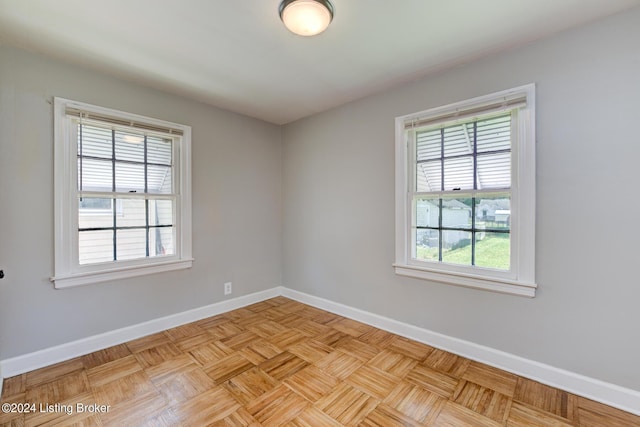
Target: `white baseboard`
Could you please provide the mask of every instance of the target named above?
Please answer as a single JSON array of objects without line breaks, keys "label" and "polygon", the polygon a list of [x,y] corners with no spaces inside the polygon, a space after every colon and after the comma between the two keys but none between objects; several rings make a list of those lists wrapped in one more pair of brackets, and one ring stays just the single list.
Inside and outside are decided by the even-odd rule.
[{"label": "white baseboard", "polygon": [[226,312],[281,295],[281,287],[275,287],[268,290],[246,295],[149,321],[97,335],[16,357],[0,361],[0,374],[7,378],[87,354],[148,335]]},{"label": "white baseboard", "polygon": [[282,288],[282,295],[291,299],[365,323],[370,325],[479,362],[579,395],[640,416],[640,391],[633,390],[561,369],[488,347],[471,342],[448,336],[422,328],[321,298],[287,288]]},{"label": "white baseboard", "polygon": [[629,389],[571,372],[478,344],[452,337],[318,297],[279,286],[271,289],[243,296],[116,330],[5,360],[0,361],[0,394],[2,389],[2,377],[7,378],[138,338],[229,311],[281,295],[317,308],[332,312],[376,327],[456,354],[585,397],[640,416],[640,391]]}]

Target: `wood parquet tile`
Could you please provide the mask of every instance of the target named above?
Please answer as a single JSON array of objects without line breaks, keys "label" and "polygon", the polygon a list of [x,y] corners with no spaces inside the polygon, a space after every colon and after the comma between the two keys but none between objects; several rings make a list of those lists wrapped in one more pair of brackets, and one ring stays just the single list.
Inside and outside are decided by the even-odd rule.
[{"label": "wood parquet tile", "polygon": [[325,413],[344,425],[349,426],[357,426],[380,402],[379,400],[346,383],[340,383],[336,388],[316,402],[316,406]]},{"label": "wood parquet tile", "polygon": [[152,366],[145,369],[145,372],[153,382],[157,382],[162,381],[167,378],[186,367],[196,366],[194,360],[190,354],[181,354],[181,355]]},{"label": "wood parquet tile", "polygon": [[[4,380],[2,403],[30,403],[59,406],[59,410],[24,413],[0,413],[0,427],[49,426],[183,426],[246,427],[439,426],[560,426],[619,427],[640,426],[639,417],[540,383],[467,359],[283,297],[277,297],[236,310],[148,336]],[[107,405],[106,411],[77,411],[77,405],[87,408],[94,404]]]},{"label": "wood parquet tile", "polygon": [[175,371],[171,374],[163,376],[152,382],[164,397],[169,405],[173,405],[187,400],[215,387],[214,381],[201,369],[196,366],[191,365],[187,365]]},{"label": "wood parquet tile", "polygon": [[465,381],[461,381],[458,386],[458,389],[454,392],[453,401],[458,404],[477,413],[500,423],[505,423],[512,401],[510,398],[493,390],[471,382]]},{"label": "wood parquet tile", "polygon": [[577,408],[577,397],[566,392],[525,378],[518,378],[514,396],[514,399],[518,401],[569,420],[575,420],[577,416],[575,412]]},{"label": "wood parquet tile", "polygon": [[396,387],[384,400],[385,404],[397,410],[410,418],[419,422],[425,425],[430,425],[429,421],[435,419],[446,400],[438,395],[418,386],[402,381]]},{"label": "wood parquet tile", "polygon": [[473,361],[470,364],[461,377],[466,380],[486,387],[496,391],[509,397],[513,397],[515,390],[518,378],[516,375]]},{"label": "wood parquet tile", "polygon": [[227,380],[236,376],[253,367],[254,365],[240,354],[235,353],[218,360],[210,365],[211,366],[203,370],[218,384],[222,384]]},{"label": "wood parquet tile", "polygon": [[328,375],[318,368],[313,365],[309,366],[285,380],[285,384],[295,392],[301,396],[314,403],[322,397],[330,393],[339,383],[338,379]]},{"label": "wood parquet tile", "polygon": [[462,376],[468,368],[471,361],[470,360],[439,349],[434,349],[426,358],[423,363],[423,364],[432,368],[452,375],[456,377]]},{"label": "wood parquet tile", "polygon": [[83,361],[79,358],[75,358],[73,359],[33,371],[26,373],[26,387],[29,389],[37,385],[46,383],[57,379],[60,377],[73,372],[83,370],[84,366]]},{"label": "wood parquet tile", "polygon": [[315,406],[309,405],[294,419],[283,426],[286,427],[315,427],[319,426],[326,427],[342,427],[342,424],[341,424],[318,409]]},{"label": "wood parquet tile", "polygon": [[226,381],[222,386],[228,391],[241,403],[245,405],[253,401],[267,392],[280,385],[280,381],[275,379],[256,366]]},{"label": "wood parquet tile", "polygon": [[418,365],[410,371],[406,378],[410,382],[424,388],[424,389],[435,393],[447,399],[451,398],[460,380],[452,376],[435,370],[423,365]]},{"label": "wood parquet tile", "polygon": [[266,427],[278,427],[283,425],[295,418],[308,406],[308,401],[303,398],[284,385],[280,385],[259,397],[246,406],[246,410],[262,425]]},{"label": "wood parquet tile", "polygon": [[369,361],[368,365],[381,370],[399,378],[403,378],[418,365],[418,362],[414,359],[389,350],[382,350],[373,358]]},{"label": "wood parquet tile", "polygon": [[299,343],[289,348],[289,352],[310,363],[315,363],[322,359],[334,351],[334,348],[311,339],[304,342]]},{"label": "wood parquet tile", "polygon": [[345,383],[349,384],[369,395],[381,400],[385,398],[395,387],[399,383],[399,378],[385,372],[369,365],[364,365],[348,377],[345,379]]},{"label": "wood parquet tile", "polygon": [[87,375],[92,387],[97,387],[127,376],[143,370],[143,368],[134,355],[130,355],[95,367],[87,370]]},{"label": "wood parquet tile", "polygon": [[341,350],[346,353],[366,363],[367,362],[378,354],[380,350],[377,348],[368,344],[362,342],[354,338],[355,339],[345,340],[341,341],[336,344],[335,348]]},{"label": "wood parquet tile", "polygon": [[345,379],[364,364],[362,361],[339,350],[336,350],[331,353],[316,363],[317,366],[329,375],[331,375],[341,380]]},{"label": "wood parquet tile", "polygon": [[360,425],[363,427],[395,426],[400,427],[422,427],[422,424],[415,420],[414,420],[398,411],[383,404],[380,404],[371,412],[367,416]]},{"label": "wood parquet tile", "polygon": [[124,344],[118,345],[101,350],[82,357],[83,369],[89,369],[114,361],[132,354],[128,347]]}]

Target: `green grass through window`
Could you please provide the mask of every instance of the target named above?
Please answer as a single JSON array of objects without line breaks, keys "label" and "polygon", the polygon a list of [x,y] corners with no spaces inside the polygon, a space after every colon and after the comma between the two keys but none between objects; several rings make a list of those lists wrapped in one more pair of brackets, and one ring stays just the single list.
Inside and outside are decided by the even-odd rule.
[{"label": "green grass through window", "polygon": [[[508,234],[502,235],[495,235],[488,235],[483,239],[476,242],[476,266],[508,270],[510,267],[510,240]],[[449,263],[465,265],[469,265],[471,258],[471,244],[454,250],[445,251],[443,255],[443,261]],[[438,248],[417,247],[417,259],[438,260]]]}]

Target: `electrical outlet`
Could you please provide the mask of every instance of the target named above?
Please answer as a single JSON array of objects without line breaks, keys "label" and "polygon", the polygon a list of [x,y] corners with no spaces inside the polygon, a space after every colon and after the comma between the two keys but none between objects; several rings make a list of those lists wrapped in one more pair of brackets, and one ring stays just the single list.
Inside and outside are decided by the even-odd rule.
[{"label": "electrical outlet", "polygon": [[232,282],[226,282],[224,285],[224,295],[228,295],[232,294]]}]

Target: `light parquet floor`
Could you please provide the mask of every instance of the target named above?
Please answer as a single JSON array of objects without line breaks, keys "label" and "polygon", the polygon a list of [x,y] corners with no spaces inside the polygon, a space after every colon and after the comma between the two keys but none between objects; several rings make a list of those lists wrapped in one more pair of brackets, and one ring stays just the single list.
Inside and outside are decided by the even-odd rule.
[{"label": "light parquet floor", "polygon": [[[76,425],[81,426],[270,426],[312,427],[359,426],[640,426],[640,417],[541,384],[282,297],[278,297],[260,303],[142,338],[5,380],[1,403],[36,403],[36,411],[32,413],[0,413],[0,426]],[[108,412],[77,412],[77,404],[109,405]],[[49,412],[41,411],[40,404],[53,406]]]}]

